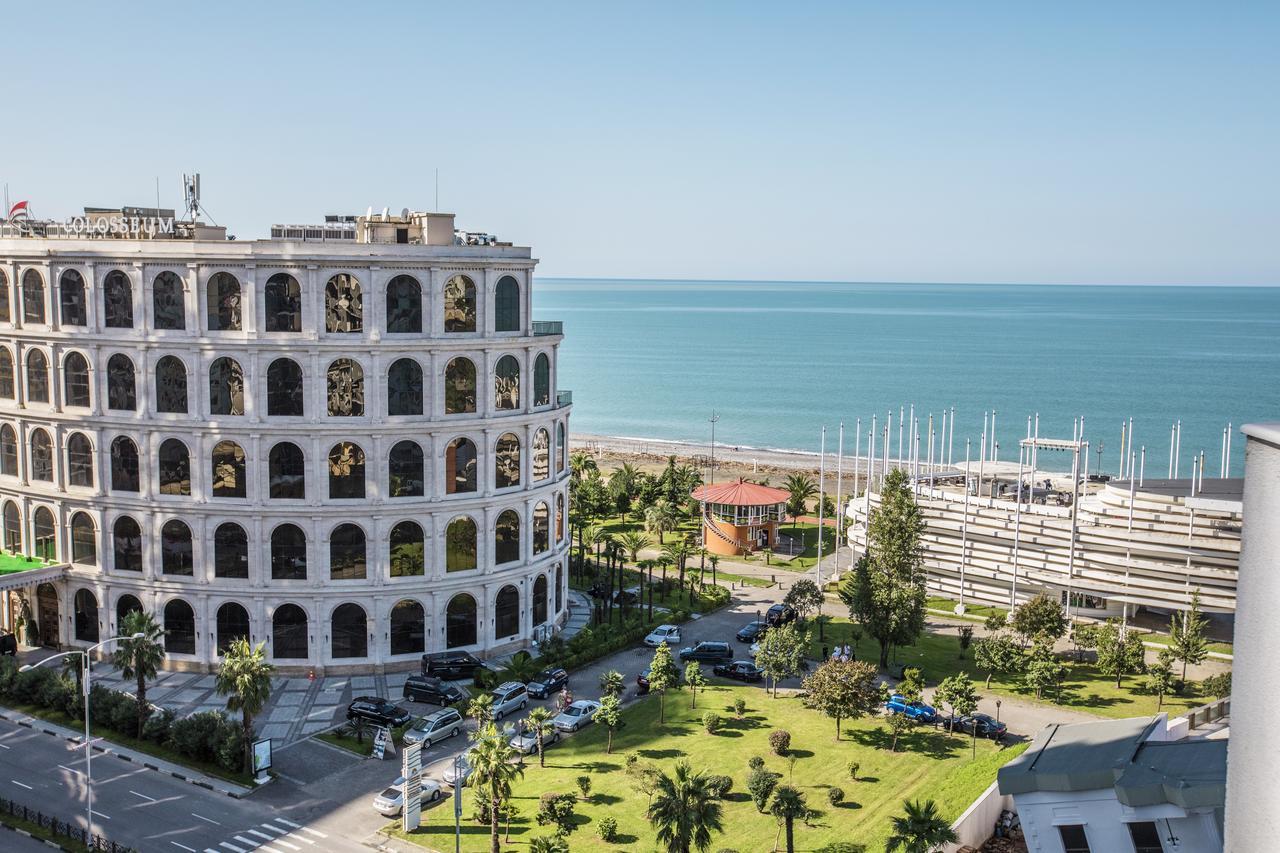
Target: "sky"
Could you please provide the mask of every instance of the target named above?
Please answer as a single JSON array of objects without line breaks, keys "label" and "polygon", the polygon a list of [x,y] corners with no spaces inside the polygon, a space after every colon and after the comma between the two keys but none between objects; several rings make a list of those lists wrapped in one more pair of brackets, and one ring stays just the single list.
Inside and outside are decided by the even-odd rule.
[{"label": "sky", "polygon": [[533,247],[545,276],[796,280],[1280,285],[1280,4],[1258,2],[896,3],[300,3],[6,3],[0,84],[0,179],[38,215],[63,219],[85,205],[154,204],[181,208],[181,173],[200,171],[207,211],[239,237],[263,237],[273,222],[313,222],[327,213],[433,208],[436,168],[441,209],[458,213],[458,226]]}]

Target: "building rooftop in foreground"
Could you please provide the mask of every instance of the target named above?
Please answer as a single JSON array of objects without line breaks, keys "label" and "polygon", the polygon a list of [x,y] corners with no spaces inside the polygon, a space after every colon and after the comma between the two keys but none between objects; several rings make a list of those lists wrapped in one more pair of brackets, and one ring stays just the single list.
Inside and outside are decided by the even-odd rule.
[{"label": "building rooftop in foreground", "polygon": [[788,502],[790,495],[786,491],[749,482],[740,479],[735,482],[720,483],[701,486],[693,491],[692,498],[704,503],[743,506],[764,506]]}]

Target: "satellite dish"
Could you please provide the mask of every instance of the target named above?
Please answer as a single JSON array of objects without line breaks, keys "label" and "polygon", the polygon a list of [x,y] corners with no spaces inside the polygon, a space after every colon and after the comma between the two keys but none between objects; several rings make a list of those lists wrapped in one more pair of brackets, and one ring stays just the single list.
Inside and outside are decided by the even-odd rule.
[{"label": "satellite dish", "polygon": [[372,219],[373,215],[373,210],[372,206],[368,206],[366,213],[366,219]]},{"label": "satellite dish", "polygon": [[384,207],[382,213],[382,221],[389,221],[389,208]]},{"label": "satellite dish", "polygon": [[407,220],[409,217],[409,212],[410,214],[409,208],[406,207],[401,210],[401,218]]}]

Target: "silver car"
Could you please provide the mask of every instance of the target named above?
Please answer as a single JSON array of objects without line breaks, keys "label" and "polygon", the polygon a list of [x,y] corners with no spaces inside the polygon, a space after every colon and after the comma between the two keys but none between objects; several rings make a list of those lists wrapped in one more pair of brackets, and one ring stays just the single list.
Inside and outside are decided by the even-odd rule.
[{"label": "silver car", "polygon": [[421,743],[424,748],[430,748],[433,744],[458,735],[462,731],[463,725],[462,717],[456,709],[447,708],[416,719],[410,728],[404,732],[402,739],[406,745]]},{"label": "silver car", "polygon": [[459,762],[449,761],[442,774],[442,779],[445,784],[455,788],[465,786],[473,770],[470,764],[470,752],[463,754]]},{"label": "silver car", "polygon": [[574,732],[593,721],[594,716],[601,706],[599,702],[591,700],[577,700],[570,705],[561,713],[554,718],[553,723],[557,730],[567,732]]},{"label": "silver car", "polygon": [[498,721],[508,714],[517,711],[521,711],[528,707],[528,695],[526,687],[523,683],[513,681],[504,683],[491,691],[493,720]]},{"label": "silver car", "polygon": [[[389,817],[399,816],[403,808],[404,802],[403,794],[405,780],[402,776],[397,778],[390,786],[375,797],[373,803],[374,809],[384,816]],[[442,795],[440,783],[423,776],[420,780],[421,787],[420,802],[425,803],[431,803],[437,801]]]},{"label": "silver car", "polygon": [[679,626],[669,624],[665,624],[657,627],[648,635],[644,639],[644,644],[655,648],[665,642],[670,646],[673,647],[682,642],[682,635]]},{"label": "silver car", "polygon": [[[530,729],[522,729],[513,736],[510,741],[510,746],[521,754],[527,755],[536,753],[538,749],[538,735]],[[559,741],[560,735],[558,730],[554,730],[542,736],[543,749]]]}]

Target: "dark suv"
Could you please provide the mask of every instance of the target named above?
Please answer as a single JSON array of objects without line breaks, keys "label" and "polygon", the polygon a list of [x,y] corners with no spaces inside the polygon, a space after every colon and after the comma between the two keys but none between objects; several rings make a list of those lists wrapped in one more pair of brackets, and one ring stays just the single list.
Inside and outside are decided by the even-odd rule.
[{"label": "dark suv", "polygon": [[477,670],[483,668],[482,662],[468,652],[444,652],[422,655],[422,674],[448,680],[473,678]]},{"label": "dark suv", "polygon": [[679,655],[680,661],[693,661],[718,663],[731,661],[735,655],[729,643],[724,642],[704,641],[691,648],[687,647],[680,651]]},{"label": "dark suv", "polygon": [[346,719],[350,721],[358,717],[363,718],[377,725],[392,728],[407,724],[411,719],[410,713],[405,709],[384,698],[364,696],[355,698],[348,707]]},{"label": "dark suv", "polygon": [[776,604],[768,609],[765,619],[766,623],[769,627],[777,627],[788,624],[795,621],[798,617],[797,611],[791,607],[784,604]]},{"label": "dark suv", "polygon": [[411,701],[445,706],[468,699],[469,695],[467,691],[458,686],[446,683],[441,679],[433,676],[411,675],[405,682],[403,690],[403,697]]},{"label": "dark suv", "polygon": [[560,690],[568,683],[569,677],[567,671],[562,668],[553,668],[541,671],[528,685],[528,692],[530,696],[539,699],[543,699]]}]

